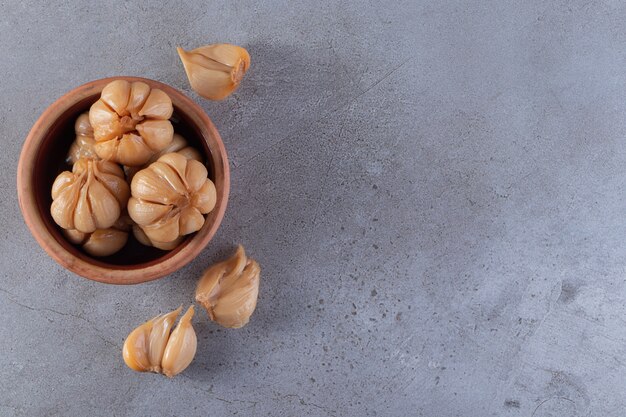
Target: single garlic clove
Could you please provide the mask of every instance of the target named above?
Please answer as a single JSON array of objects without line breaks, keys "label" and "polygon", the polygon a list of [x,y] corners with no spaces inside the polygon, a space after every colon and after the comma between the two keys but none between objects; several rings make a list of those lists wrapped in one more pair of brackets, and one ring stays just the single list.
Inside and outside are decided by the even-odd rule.
[{"label": "single garlic clove", "polygon": [[182,235],[186,235],[197,231],[201,229],[205,221],[204,216],[194,207],[187,207],[181,211],[180,218],[180,229],[179,233]]},{"label": "single garlic clove", "polygon": [[[115,196],[101,183],[97,181],[93,181],[89,187],[87,187],[88,193],[88,200],[89,210],[94,223],[97,229],[105,229],[111,227],[121,215],[120,204]],[[78,230],[85,231],[81,229],[77,227]]]},{"label": "single garlic clove", "polygon": [[213,313],[217,320],[216,321],[225,327],[234,328],[240,328],[247,324],[251,315],[256,307],[258,296],[259,287],[260,267],[256,261],[251,260],[246,266],[237,282],[233,283],[233,287],[224,291],[224,294],[214,306]]},{"label": "single garlic clove", "polygon": [[152,330],[153,320],[149,320],[132,331],[126,339],[123,346],[123,358],[127,366],[132,369],[139,372],[146,372],[152,367],[149,358],[149,337]]},{"label": "single garlic clove", "polygon": [[162,204],[166,205],[173,204],[180,199],[180,193],[169,185],[152,167],[159,162],[155,162],[150,167],[152,168],[142,170],[135,174],[131,183],[131,193],[133,197],[149,202]]},{"label": "single garlic clove", "polygon": [[147,120],[137,125],[136,128],[144,140],[146,144],[152,151],[156,152],[160,151],[170,144],[173,138],[174,131],[171,122],[168,120]]},{"label": "single garlic clove", "polygon": [[100,257],[109,256],[121,250],[126,244],[128,239],[128,232],[123,231],[112,228],[106,229],[98,229],[91,233],[82,246],[85,251],[91,255]]},{"label": "single garlic clove", "polygon": [[63,192],[70,186],[74,183],[74,176],[70,171],[65,171],[58,175],[53,184],[51,194],[53,199],[57,199],[60,195]]},{"label": "single garlic clove", "polygon": [[118,176],[105,173],[96,173],[96,177],[103,186],[116,198],[119,203],[120,207],[124,207],[130,197],[130,189],[127,183],[124,181],[122,176]]},{"label": "single garlic clove", "polygon": [[189,160],[186,165],[185,176],[186,181],[189,191],[194,192],[198,192],[207,180],[208,172],[206,168],[202,163],[195,160]]},{"label": "single garlic clove", "polygon": [[66,161],[67,163],[72,164],[81,158],[93,158],[97,160],[98,156],[95,150],[95,141],[93,137],[81,136],[77,136],[75,140],[70,147]]},{"label": "single garlic clove", "polygon": [[250,56],[244,48],[228,44],[215,44],[198,48],[191,51],[186,51],[179,47],[177,49],[192,88],[202,97],[213,100],[220,100],[228,96],[237,88],[250,65]]},{"label": "single garlic clove", "polygon": [[172,209],[172,207],[168,205],[156,204],[145,201],[141,201],[134,197],[130,197],[128,204],[128,212],[132,219],[139,225],[147,225],[155,222],[167,215]]},{"label": "single garlic clove", "polygon": [[67,230],[65,229],[62,231],[65,237],[72,243],[78,245],[84,243],[87,238],[90,235],[76,230]]},{"label": "single garlic clove", "polygon": [[120,116],[124,116],[128,114],[127,107],[129,101],[131,90],[131,85],[128,81],[122,80],[115,80],[105,86],[102,91],[101,96],[101,100],[111,108]]},{"label": "single garlic clove", "polygon": [[152,154],[152,151],[142,138],[142,137],[133,133],[128,133],[123,135],[121,139],[119,140],[115,155],[114,160],[122,164],[129,166],[139,166],[147,162]]},{"label": "single garlic clove", "polygon": [[95,142],[94,146],[94,150],[99,158],[106,160],[114,160],[117,155],[119,144],[119,140],[109,140],[101,142]]},{"label": "single garlic clove", "polygon": [[[90,233],[96,230],[97,226],[92,215],[89,199],[89,188],[92,181],[88,180],[87,184],[81,188],[78,197],[74,211],[73,220],[74,228],[85,233]],[[90,179],[91,177],[91,171],[90,173]]]},{"label": "single garlic clove", "polygon": [[166,166],[175,171],[179,178],[184,179],[185,177],[185,171],[188,161],[185,157],[177,153],[170,153],[163,155],[158,159],[154,166],[158,166],[156,164],[160,164]]},{"label": "single garlic clove", "polygon": [[150,87],[146,83],[142,82],[133,82],[131,85],[130,97],[127,108],[133,118],[140,119],[139,112],[143,106],[147,99],[150,93]]},{"label": "single garlic clove", "polygon": [[171,242],[181,236],[179,223],[180,213],[173,214],[169,213],[170,214],[158,222],[153,224],[142,226],[143,230],[150,240],[161,242]]},{"label": "single garlic clove", "polygon": [[193,359],[195,355],[197,347],[197,337],[192,325],[191,320],[194,314],[193,304],[182,317],[170,337],[165,348],[161,363],[162,372],[168,377],[172,377],[178,374],[187,368]]},{"label": "single garlic clove", "polygon": [[136,239],[142,244],[146,246],[152,246],[162,250],[171,250],[177,247],[182,241],[184,237],[180,237],[171,242],[164,242],[152,241],[143,231],[140,226],[134,224],[133,229],[133,233]]},{"label": "single garlic clove", "polygon": [[168,120],[172,115],[173,111],[173,107],[171,99],[166,93],[159,89],[153,89],[147,99],[145,103],[139,112],[139,116],[144,116],[155,119]]},{"label": "single garlic clove", "polygon": [[141,228],[139,225],[133,225],[133,226],[132,230],[135,237],[140,243],[146,246],[152,246],[152,243],[145,233]]},{"label": "single garlic clove", "polygon": [[250,64],[250,56],[246,49],[236,45],[221,43],[223,44],[213,44],[200,47],[193,50],[191,52],[199,54],[216,61],[234,68],[239,65],[243,66],[242,71],[248,71]]},{"label": "single garlic clove", "polygon": [[206,214],[212,211],[216,204],[217,195],[215,186],[212,181],[207,179],[198,192],[193,193],[191,201],[192,205],[198,209],[201,213]]},{"label": "single garlic clove", "polygon": [[166,346],[170,337],[170,331],[176,319],[182,310],[182,306],[177,309],[169,313],[157,317],[152,320],[153,323],[151,332],[149,337],[148,348],[149,351],[148,356],[151,366],[150,371],[157,372],[161,372],[161,361],[163,357]]},{"label": "single garlic clove", "polygon": [[88,136],[93,137],[93,129],[89,121],[89,116],[88,111],[80,115],[77,119],[74,126],[75,134],[81,136]]},{"label": "single garlic clove", "polygon": [[94,129],[94,138],[97,142],[110,140],[115,138],[120,134],[119,130],[120,118],[118,114],[102,101],[98,99],[91,107],[89,113],[89,121],[92,126],[98,126],[98,129]]},{"label": "single garlic clove", "polygon": [[[151,165],[151,171],[156,175],[160,177],[161,183],[166,184],[168,188],[172,190],[178,195],[176,199],[180,198],[180,196],[184,195],[186,191],[186,187],[180,175],[176,171],[174,167],[159,160]],[[183,159],[185,158],[181,156]]]},{"label": "single garlic clove", "polygon": [[210,319],[225,327],[234,328],[239,328],[247,324],[256,307],[260,278],[260,268],[257,262],[247,257],[241,244],[231,258],[213,265],[206,270],[200,280],[196,289],[196,300],[206,309]]}]

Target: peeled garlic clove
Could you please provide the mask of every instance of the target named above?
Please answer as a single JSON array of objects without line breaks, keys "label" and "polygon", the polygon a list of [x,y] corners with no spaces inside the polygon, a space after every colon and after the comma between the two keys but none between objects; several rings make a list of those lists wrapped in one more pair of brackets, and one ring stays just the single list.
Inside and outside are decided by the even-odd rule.
[{"label": "peeled garlic clove", "polygon": [[213,100],[221,100],[235,91],[250,65],[250,56],[244,48],[228,44],[215,44],[198,48],[191,51],[186,51],[179,47],[177,49],[192,88],[201,96]]},{"label": "peeled garlic clove", "polygon": [[132,369],[139,372],[148,372],[152,366],[149,358],[149,338],[152,330],[153,320],[149,320],[132,331],[126,339],[123,346],[123,358],[127,366]]},{"label": "peeled garlic clove", "polygon": [[172,333],[165,348],[161,363],[162,372],[168,377],[172,377],[178,374],[187,368],[193,359],[195,355],[197,347],[197,338],[191,322],[194,312],[194,307],[190,306],[186,313],[182,316],[178,324]]},{"label": "peeled garlic clove", "polygon": [[256,307],[258,295],[260,276],[260,268],[257,262],[247,257],[241,244],[231,258],[213,265],[205,271],[197,286],[195,299],[206,309],[210,319],[225,327],[234,328],[239,328],[247,324]]},{"label": "peeled garlic clove", "polygon": [[160,372],[161,370],[161,363],[167,343],[170,338],[170,331],[176,319],[182,310],[182,306],[177,309],[169,313],[157,317],[152,320],[153,324],[149,339],[149,351],[148,356],[152,369],[149,371]]}]

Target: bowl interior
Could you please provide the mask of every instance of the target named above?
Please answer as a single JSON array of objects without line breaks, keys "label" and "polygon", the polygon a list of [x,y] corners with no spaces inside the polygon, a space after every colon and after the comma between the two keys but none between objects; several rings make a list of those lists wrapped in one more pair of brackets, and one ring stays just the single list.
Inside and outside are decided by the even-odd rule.
[{"label": "bowl interior", "polygon": [[[74,124],[78,116],[82,113],[89,110],[90,106],[99,98],[99,94],[95,94],[73,105],[59,117],[47,132],[41,143],[34,167],[33,183],[37,207],[45,225],[48,230],[61,246],[73,255],[91,264],[119,269],[139,269],[159,263],[173,256],[184,248],[189,242],[193,235],[188,236],[175,250],[165,251],[142,245],[136,240],[131,232],[126,246],[114,255],[100,258],[91,257],[76,246],[67,241],[63,235],[60,228],[53,220],[50,213],[52,185],[58,174],[72,168],[65,161],[69,147],[75,138]],[[210,179],[215,182],[215,170],[213,166],[209,147],[203,138],[200,130],[183,111],[174,104],[174,113],[171,119],[175,132],[181,134],[189,143],[203,154]]]}]

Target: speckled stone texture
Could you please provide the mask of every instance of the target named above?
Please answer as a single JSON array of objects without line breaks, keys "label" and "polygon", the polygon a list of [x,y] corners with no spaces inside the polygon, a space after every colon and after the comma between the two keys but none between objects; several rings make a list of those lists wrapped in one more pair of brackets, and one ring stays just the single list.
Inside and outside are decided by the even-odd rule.
[{"label": "speckled stone texture", "polygon": [[[619,1],[323,1],[283,0],[203,2],[41,2],[0,1],[0,130],[1,134],[0,227],[0,416],[463,416],[606,417],[623,415],[626,403],[626,145],[626,3]],[[63,270],[41,250],[24,225],[17,203],[15,173],[22,142],[40,112],[66,91],[96,78],[124,74],[157,79],[185,91],[207,111],[222,134],[232,166],[232,196],[222,228],[199,258],[171,277],[144,285],[120,287],[92,283]],[[174,379],[132,372],[124,366],[120,350],[126,333],[143,320],[191,301],[197,277],[209,263],[229,255],[240,242],[263,268],[258,308],[247,328],[225,331],[199,316],[195,322],[199,340],[198,356],[185,373]],[[174,47],[192,48],[217,41],[244,45],[252,55],[252,68],[238,93],[222,102],[206,102],[190,90]]]}]

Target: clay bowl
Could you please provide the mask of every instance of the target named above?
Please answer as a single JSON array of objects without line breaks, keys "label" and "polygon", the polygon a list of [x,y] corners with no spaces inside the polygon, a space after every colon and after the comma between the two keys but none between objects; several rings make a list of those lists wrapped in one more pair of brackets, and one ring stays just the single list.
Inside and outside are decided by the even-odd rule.
[{"label": "clay bowl", "polygon": [[[17,185],[19,204],[28,228],[41,246],[54,260],[67,269],[88,279],[111,284],[134,284],[161,278],[183,267],[191,261],[204,249],[216,232],[224,216],[230,187],[229,167],[226,152],[219,134],[212,122],[200,107],[176,89],[157,81],[133,77],[115,77],[90,82],[71,91],[49,106],[35,123],[25,141],[18,164]],[[77,117],[84,112],[98,99],[103,87],[114,79],[124,79],[130,81],[142,81],[165,92],[171,97],[174,108],[173,122],[175,131],[180,134],[205,155],[205,161],[210,177],[216,185],[217,201],[215,209],[207,215],[204,225],[200,230],[186,239],[174,250],[164,251],[142,245],[130,234],[128,243],[121,251],[109,257],[99,258],[92,257],[67,241],[50,215],[51,187],[54,180],[60,172],[72,169],[65,162],[66,153],[75,136],[73,126]]]}]

